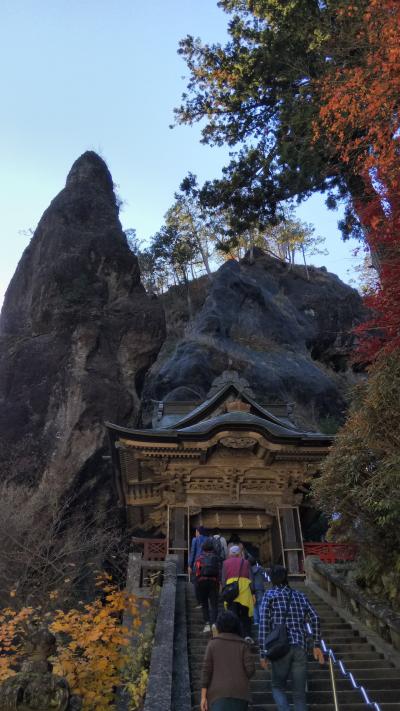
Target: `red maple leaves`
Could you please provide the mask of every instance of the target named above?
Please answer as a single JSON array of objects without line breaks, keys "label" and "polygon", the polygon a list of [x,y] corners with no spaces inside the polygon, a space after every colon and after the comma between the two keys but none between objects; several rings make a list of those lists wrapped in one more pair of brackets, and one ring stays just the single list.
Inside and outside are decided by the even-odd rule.
[{"label": "red maple leaves", "polygon": [[373,360],[382,350],[389,351],[400,348],[400,42],[400,0],[371,0],[367,2],[342,2],[337,9],[337,22],[358,22],[355,44],[347,66],[332,69],[320,83],[321,99],[320,119],[324,130],[337,149],[341,160],[348,166],[349,173],[358,176],[365,187],[364,194],[352,195],[352,206],[362,224],[367,241],[379,270],[379,284],[375,292],[365,299],[374,316],[357,329],[360,337],[359,354],[362,359]]}]

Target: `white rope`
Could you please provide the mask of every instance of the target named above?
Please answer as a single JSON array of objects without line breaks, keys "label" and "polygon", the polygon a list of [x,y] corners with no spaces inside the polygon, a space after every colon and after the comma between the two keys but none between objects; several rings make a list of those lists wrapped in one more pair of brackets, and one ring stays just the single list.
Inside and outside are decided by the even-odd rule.
[{"label": "white rope", "polygon": [[[357,689],[361,694],[366,705],[372,708],[376,711],[381,711],[381,707],[378,703],[371,701],[365,688],[357,682],[352,673],[347,671],[344,664],[340,659],[338,660],[332,648],[328,647],[323,639],[321,639],[321,645],[323,652],[327,654],[331,659],[333,664],[337,665],[343,677],[349,679],[354,689]],[[312,635],[312,630],[310,624],[307,623],[306,628],[311,637]]]}]

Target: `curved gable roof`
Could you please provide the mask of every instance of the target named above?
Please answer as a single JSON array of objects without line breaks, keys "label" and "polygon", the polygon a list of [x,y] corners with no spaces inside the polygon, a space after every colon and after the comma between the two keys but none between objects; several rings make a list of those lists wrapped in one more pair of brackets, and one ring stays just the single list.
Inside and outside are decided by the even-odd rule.
[{"label": "curved gable roof", "polygon": [[280,426],[295,430],[296,428],[288,422],[284,422],[267,410],[262,407],[252,398],[240,389],[233,383],[228,383],[212,397],[202,403],[191,412],[179,420],[174,425],[174,429],[179,429],[197,424],[211,417],[215,409],[228,399],[229,395],[236,395],[242,401],[250,405],[251,412],[260,418],[265,419]]}]

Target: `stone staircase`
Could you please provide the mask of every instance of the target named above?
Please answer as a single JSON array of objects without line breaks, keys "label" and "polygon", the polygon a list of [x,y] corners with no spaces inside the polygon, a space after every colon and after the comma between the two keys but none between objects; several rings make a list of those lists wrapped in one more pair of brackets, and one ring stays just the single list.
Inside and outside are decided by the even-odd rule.
[{"label": "stone staircase", "polygon": [[[365,687],[371,700],[378,703],[382,711],[400,711],[400,670],[384,659],[383,655],[377,652],[367,640],[352,629],[351,625],[343,620],[330,605],[299,583],[296,587],[305,591],[321,617],[322,636],[328,645],[343,662],[347,670],[352,672],[357,681]],[[199,706],[202,662],[209,635],[202,633],[203,626],[201,610],[195,608],[196,602],[191,585],[187,585],[187,606],[188,648],[192,695],[192,711],[199,711]],[[309,666],[308,702],[310,711],[334,711],[328,664],[323,667],[311,660]],[[251,682],[252,701],[249,711],[276,711],[270,688],[269,672],[264,672],[257,664],[257,671]],[[350,681],[342,677],[338,669],[336,675],[339,707],[340,711],[367,711],[369,707],[363,702],[360,692],[352,688]],[[253,647],[255,657],[258,661],[257,647]]]}]

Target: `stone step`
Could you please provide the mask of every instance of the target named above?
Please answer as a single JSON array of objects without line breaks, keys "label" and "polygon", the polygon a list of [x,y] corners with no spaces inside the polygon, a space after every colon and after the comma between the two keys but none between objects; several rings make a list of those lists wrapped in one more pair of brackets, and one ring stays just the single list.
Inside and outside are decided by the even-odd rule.
[{"label": "stone step", "polygon": [[[384,658],[376,652],[371,650],[364,651],[360,644],[361,649],[356,651],[341,652],[339,657],[346,666],[351,662],[362,662],[366,661],[371,662],[371,667],[375,666],[375,661],[378,662]],[[204,647],[195,647],[197,648],[190,647],[190,653],[193,658],[195,658],[197,663],[203,659],[206,646],[205,644]],[[253,650],[253,655],[256,660],[259,656],[257,652]],[[357,663],[355,668],[361,665]]]},{"label": "stone step", "polygon": [[[382,711],[400,711],[400,672],[361,635],[326,603],[305,591],[321,618],[321,632],[326,644],[332,648],[337,656],[354,675],[358,682],[364,686],[372,700],[378,702]],[[201,683],[201,668],[205,650],[211,635],[202,632],[204,625],[201,610],[194,609],[194,600],[188,609],[188,637],[193,698],[193,711],[198,709],[199,692]],[[308,701],[310,711],[334,711],[329,669],[327,664],[322,667],[310,658],[308,669]],[[269,672],[261,669],[258,663],[258,649],[256,643],[251,648],[253,658],[256,663],[256,672],[251,682],[252,702],[248,711],[276,711],[271,691]],[[352,688],[350,681],[342,676],[339,669],[335,666],[339,706],[341,711],[366,711],[366,707],[359,691]],[[258,639],[258,627],[253,625],[253,639]]]},{"label": "stone step", "polygon": [[[369,669],[357,670],[356,678],[358,682],[367,688],[375,689],[384,688],[400,688],[400,681],[399,670],[394,668],[389,668],[385,669]],[[329,668],[322,668],[319,670],[309,670],[308,677],[310,684],[315,684],[324,683],[330,680]],[[270,683],[270,673],[259,668],[252,679],[251,684],[260,681]],[[201,670],[195,667],[191,669],[192,680],[195,684],[201,680]],[[347,680],[342,678],[339,671],[336,671],[336,678],[338,682],[343,683]]]},{"label": "stone step", "polygon": [[321,631],[324,635],[332,631],[337,631],[335,630],[339,629],[343,631],[347,631],[358,634],[357,633],[357,631],[353,629],[353,627],[349,624],[351,623],[342,623],[339,625],[331,625],[325,624],[322,621],[321,626]]},{"label": "stone step", "polygon": [[[369,644],[366,638],[350,632],[347,634],[343,634],[341,629],[336,631],[336,632],[329,635],[323,635],[323,638],[326,644],[335,648],[336,645],[353,643],[358,644]],[[199,641],[203,639],[208,639],[210,632],[203,632],[204,626],[198,628],[198,630],[192,630],[188,636],[189,641]],[[253,638],[258,641],[258,635],[253,631]]]},{"label": "stone step", "polygon": [[[346,654],[348,658],[352,653],[356,659],[361,652],[363,654],[368,653],[377,658],[379,658],[379,654],[374,650],[372,646],[367,643],[356,643],[352,642],[350,643],[342,643],[333,645],[333,650],[338,658],[343,659]],[[208,641],[198,640],[190,640],[189,645],[191,653],[204,653]],[[255,644],[251,646],[252,653],[258,654],[258,648]]]},{"label": "stone step", "polygon": [[[357,680],[360,685],[364,686],[367,690],[371,692],[375,690],[385,691],[386,690],[396,690],[397,697],[396,701],[400,699],[400,694],[397,690],[400,690],[400,679],[398,675],[398,670],[393,670],[397,672],[397,676],[372,678],[371,676],[361,677],[357,674]],[[308,688],[311,690],[318,690],[324,688],[325,680],[316,680],[309,676],[309,684]],[[350,683],[348,679],[340,678],[337,674],[336,679],[336,686],[341,690],[345,690]],[[257,678],[253,682],[258,683]]]},{"label": "stone step", "polygon": [[[321,703],[309,702],[308,707],[309,711],[335,711],[334,703]],[[357,703],[347,703],[341,706],[340,707],[340,711],[367,711],[368,707],[361,701]],[[273,703],[269,704],[261,703],[261,704],[252,702],[249,707],[249,711],[276,711],[276,705]],[[379,704],[381,711],[400,711],[400,703],[398,702],[390,703]],[[200,711],[200,705],[195,705],[191,708],[195,711]]]},{"label": "stone step", "polygon": [[[347,704],[356,704],[363,699],[358,689],[350,689],[345,691],[337,690],[337,697],[340,710]],[[323,690],[314,691],[309,689],[307,693],[307,700],[309,704],[329,704],[332,700],[332,689],[327,687]],[[266,704],[273,704],[274,700],[271,691],[257,691],[251,688],[252,703],[256,705]],[[399,699],[398,689],[393,690],[383,690],[379,691],[379,703],[397,703]],[[196,703],[201,688],[192,693],[192,703]],[[371,694],[371,700],[376,701],[378,697]],[[288,691],[288,697],[292,696]]]}]

